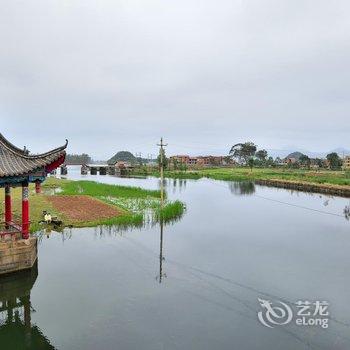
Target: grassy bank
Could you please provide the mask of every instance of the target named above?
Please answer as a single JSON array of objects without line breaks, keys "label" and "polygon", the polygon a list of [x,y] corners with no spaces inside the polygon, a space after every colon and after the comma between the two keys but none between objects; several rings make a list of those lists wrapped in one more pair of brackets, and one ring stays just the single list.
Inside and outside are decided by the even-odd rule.
[{"label": "grassy bank", "polygon": [[[282,168],[255,168],[251,171],[248,167],[236,167],[234,168],[208,168],[184,171],[165,171],[165,176],[169,178],[195,179],[208,178],[217,180],[236,181],[254,181],[258,183],[270,186],[280,187],[338,195],[350,197],[350,171],[310,170]],[[146,175],[159,176],[159,172],[153,171]],[[144,170],[141,174],[145,175]]]},{"label": "grassy bank", "polygon": [[[324,170],[320,171],[299,169],[277,168],[254,168],[251,172],[249,168],[239,167],[233,168],[209,168],[187,171],[165,171],[165,177],[175,178],[198,179],[203,177],[220,180],[241,181],[268,180],[281,180],[301,182],[308,182],[316,184],[325,184],[343,186],[350,186],[350,172],[338,171],[332,171]],[[150,175],[159,176],[158,171],[147,173]]]},{"label": "grassy bank", "polygon": [[[91,181],[76,181],[62,180],[54,178],[49,178],[42,186],[43,189],[42,194],[35,194],[34,186],[30,184],[30,206],[31,232],[36,232],[43,226],[38,222],[42,220],[42,211],[46,210],[63,221],[65,226],[78,227],[89,227],[101,225],[110,225],[139,227],[143,225],[147,216],[148,219],[150,212],[155,221],[159,220],[160,204],[160,191],[154,190],[147,190],[142,188],[102,184]],[[65,214],[65,210],[60,211],[50,202],[50,196],[60,197],[63,201],[66,196],[85,196],[93,198],[98,201],[103,202],[106,208],[112,208],[117,211],[117,215],[106,218],[93,218],[81,220],[69,218],[69,216]],[[166,201],[163,209],[165,212],[163,218],[167,220],[175,219],[181,216],[185,209],[184,205],[180,202],[170,202]],[[21,222],[21,188],[16,188],[12,190],[14,221]],[[0,201],[4,202],[4,194],[1,190]]]}]

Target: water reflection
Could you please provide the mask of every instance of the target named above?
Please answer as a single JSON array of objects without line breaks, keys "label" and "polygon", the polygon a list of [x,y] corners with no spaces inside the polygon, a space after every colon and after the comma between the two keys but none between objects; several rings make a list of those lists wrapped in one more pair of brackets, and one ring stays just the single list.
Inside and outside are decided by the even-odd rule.
[{"label": "water reflection", "polygon": [[163,229],[164,224],[162,219],[160,222],[160,244],[159,263],[159,274],[156,279],[160,282],[158,283],[162,283],[162,279],[167,277],[166,273],[163,272],[163,262],[165,259],[163,255]]},{"label": "water reflection", "polygon": [[31,319],[31,314],[36,311],[31,304],[31,291],[34,285],[38,275],[37,262],[32,269],[27,270],[17,273],[8,275],[1,277],[0,294],[0,339],[1,349],[31,349],[35,350],[46,349],[55,349],[37,326],[32,324]]},{"label": "water reflection", "polygon": [[346,220],[350,220],[350,204],[346,206],[345,205],[344,211],[344,215]]},{"label": "water reflection", "polygon": [[249,181],[242,181],[240,182],[228,182],[229,188],[232,194],[240,196],[247,195],[251,195],[255,193],[255,185],[253,182]]},{"label": "water reflection", "polygon": [[63,243],[64,241],[72,238],[72,227],[70,226],[65,227],[61,226],[56,226],[46,225],[46,227],[42,229],[42,230],[35,233],[35,234],[38,239],[38,243],[40,244],[44,238],[48,239],[50,238],[52,234],[56,234],[59,233]]}]

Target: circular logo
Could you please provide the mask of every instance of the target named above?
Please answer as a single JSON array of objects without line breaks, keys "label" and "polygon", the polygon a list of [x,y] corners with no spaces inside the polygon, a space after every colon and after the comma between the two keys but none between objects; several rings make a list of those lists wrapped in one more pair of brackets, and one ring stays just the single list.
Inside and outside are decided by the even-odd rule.
[{"label": "circular logo", "polygon": [[272,328],[276,325],[285,325],[289,323],[293,318],[293,314],[292,309],[288,305],[283,302],[279,301],[277,302],[278,306],[274,306],[270,301],[258,298],[258,300],[263,310],[258,312],[258,318],[261,323],[268,328]]}]

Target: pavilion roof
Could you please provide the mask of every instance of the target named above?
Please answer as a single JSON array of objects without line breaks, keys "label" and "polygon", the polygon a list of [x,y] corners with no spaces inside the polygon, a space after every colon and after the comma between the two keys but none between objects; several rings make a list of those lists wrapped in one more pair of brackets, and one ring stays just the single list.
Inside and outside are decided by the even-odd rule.
[{"label": "pavilion roof", "polygon": [[39,169],[49,166],[66,154],[65,150],[68,144],[68,141],[62,146],[42,154],[31,154],[25,149],[20,149],[11,143],[0,133],[0,178],[27,175],[34,172]]}]

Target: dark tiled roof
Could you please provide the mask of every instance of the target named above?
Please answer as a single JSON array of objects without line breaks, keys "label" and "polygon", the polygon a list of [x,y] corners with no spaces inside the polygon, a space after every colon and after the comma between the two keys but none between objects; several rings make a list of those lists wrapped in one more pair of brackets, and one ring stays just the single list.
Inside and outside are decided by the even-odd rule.
[{"label": "dark tiled roof", "polygon": [[66,139],[66,144],[60,147],[50,151],[43,154],[32,155],[24,149],[20,149],[15,146],[5,139],[0,132],[0,177],[8,177],[25,175],[33,172],[40,168],[45,167],[51,164],[66,154],[65,150],[67,146],[68,142]]}]

